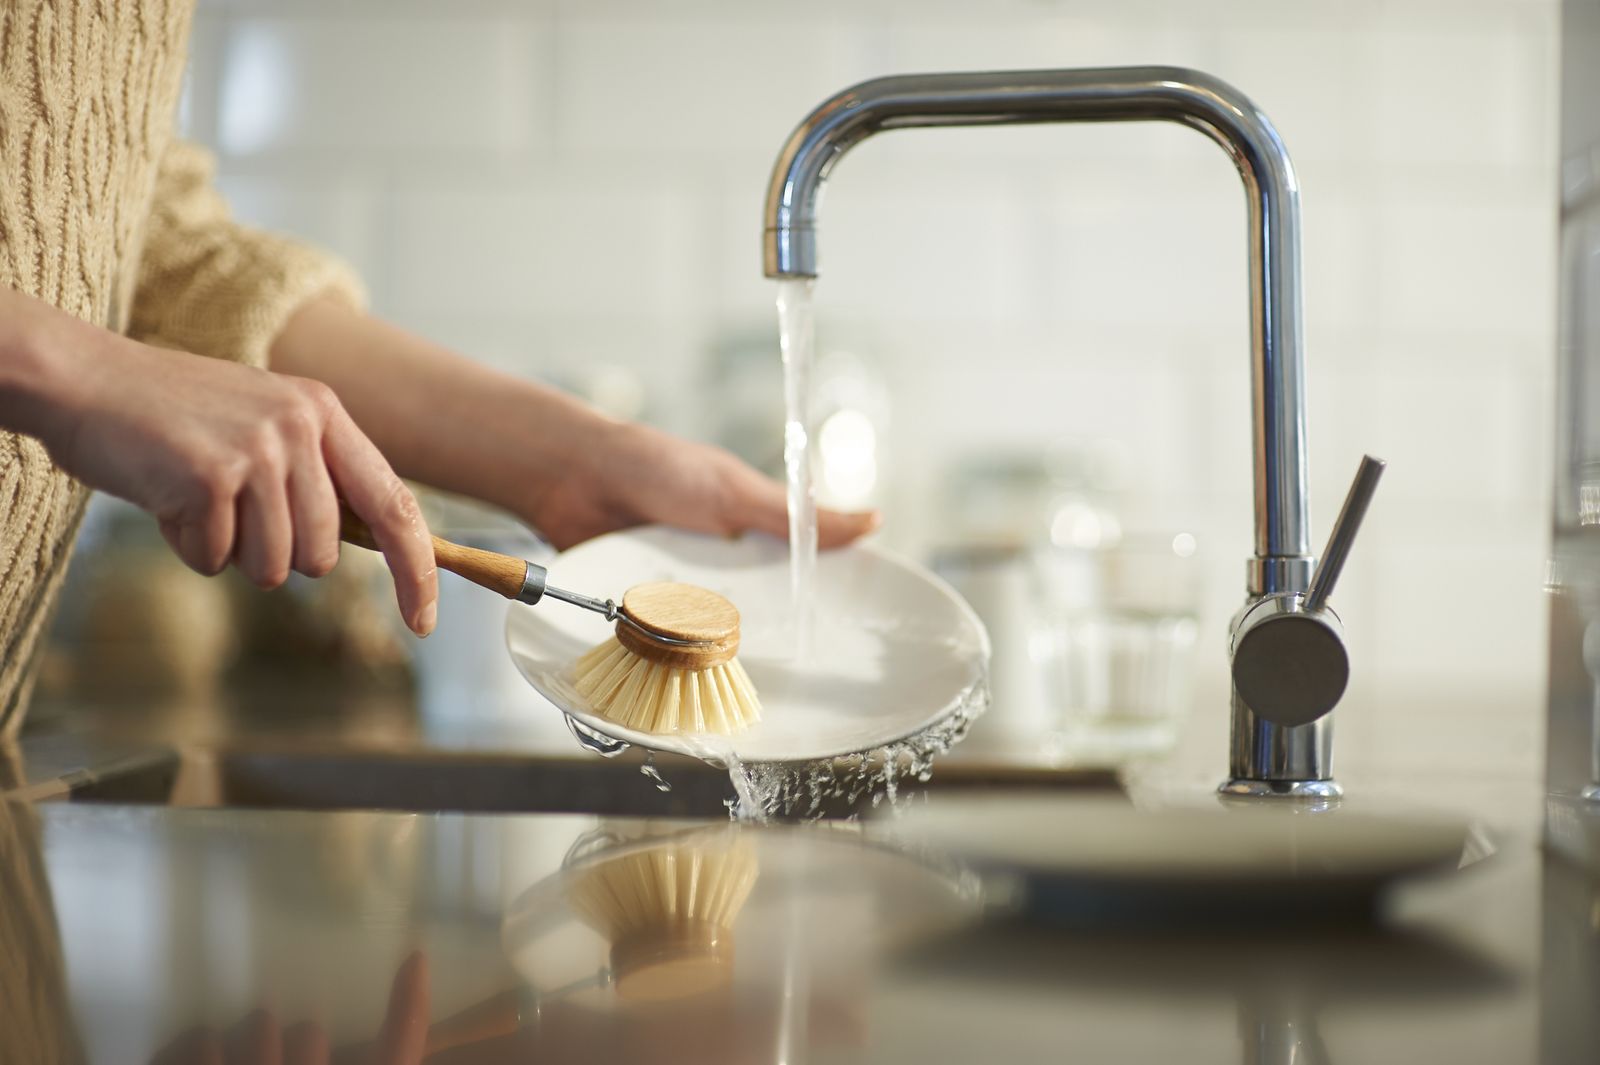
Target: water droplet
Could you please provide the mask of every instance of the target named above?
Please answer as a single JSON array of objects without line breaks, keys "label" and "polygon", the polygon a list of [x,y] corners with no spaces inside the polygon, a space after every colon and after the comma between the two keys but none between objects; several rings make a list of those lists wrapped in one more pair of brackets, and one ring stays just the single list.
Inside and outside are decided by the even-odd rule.
[{"label": "water droplet", "polygon": [[655,763],[655,752],[646,750],[644,757],[644,761],[640,768],[641,774],[651,781],[659,792],[667,793],[672,791],[672,785],[665,780]]},{"label": "water droplet", "polygon": [[598,733],[584,725],[571,715],[565,715],[566,723],[569,730],[584,748],[603,757],[610,758],[615,757],[628,750],[630,745],[623,741]]}]

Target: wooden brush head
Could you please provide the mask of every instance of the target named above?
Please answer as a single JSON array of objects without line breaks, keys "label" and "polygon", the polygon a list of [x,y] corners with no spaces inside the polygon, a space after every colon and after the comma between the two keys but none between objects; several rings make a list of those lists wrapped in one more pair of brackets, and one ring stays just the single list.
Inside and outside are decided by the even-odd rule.
[{"label": "wooden brush head", "polygon": [[722,596],[698,586],[673,582],[654,582],[635,586],[623,595],[622,610],[628,617],[653,633],[675,640],[695,641],[697,646],[687,647],[655,641],[631,626],[619,622],[616,628],[617,641],[631,652],[649,660],[675,668],[703,670],[733,659],[738,651],[740,614],[734,604]]},{"label": "wooden brush head", "polygon": [[640,929],[619,939],[612,945],[610,957],[618,996],[633,1002],[664,1002],[698,995],[732,983],[734,960],[732,936],[725,929],[707,921],[685,921]]}]

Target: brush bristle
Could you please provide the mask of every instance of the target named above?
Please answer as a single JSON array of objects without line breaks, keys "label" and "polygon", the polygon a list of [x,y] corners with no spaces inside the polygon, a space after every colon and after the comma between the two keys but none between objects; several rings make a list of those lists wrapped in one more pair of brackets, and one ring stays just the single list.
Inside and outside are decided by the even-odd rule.
[{"label": "brush bristle", "polygon": [[665,846],[613,859],[589,870],[568,889],[569,902],[582,919],[612,943],[638,932],[692,924],[723,931],[729,929],[748,897],[758,875],[758,860],[752,848],[742,842],[730,847]]},{"label": "brush bristle", "polygon": [[614,636],[582,656],[575,666],[576,687],[598,715],[632,730],[653,733],[688,732],[730,734],[742,731],[760,718],[760,704],[753,685],[737,659],[699,670],[672,667],[650,661],[624,648]]},{"label": "brush bristle", "polygon": [[566,895],[574,912],[609,943],[611,970],[618,999],[630,1003],[666,1003],[730,986],[734,963],[732,927],[758,877],[758,858],[749,840],[733,840],[732,845],[668,844],[614,858],[585,870],[569,884]]}]

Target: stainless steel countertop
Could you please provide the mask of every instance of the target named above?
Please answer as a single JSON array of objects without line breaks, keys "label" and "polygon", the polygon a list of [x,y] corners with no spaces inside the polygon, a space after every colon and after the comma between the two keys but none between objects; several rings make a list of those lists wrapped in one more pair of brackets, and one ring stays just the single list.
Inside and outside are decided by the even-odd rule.
[{"label": "stainless steel countertop", "polygon": [[[71,1040],[80,1037],[90,1061],[141,1062],[197,1024],[225,1030],[262,1008],[286,1024],[316,1018],[337,1048],[367,1045],[381,1029],[398,973],[415,979],[421,950],[435,1038],[458,1041],[434,1061],[893,1062],[1083,1060],[1110,1061],[1594,1062],[1600,1051],[1600,883],[1540,853],[1541,782],[1519,762],[1449,756],[1422,762],[1357,756],[1340,771],[1353,797],[1345,808],[1452,811],[1483,825],[1497,852],[1452,875],[1408,884],[1391,895],[1378,923],[1271,926],[1251,936],[1229,927],[1045,926],[1007,913],[1004,885],[983,888],[947,860],[892,845],[880,824],[748,828],[713,822],[617,820],[591,816],[205,809],[65,803],[0,806],[0,1062],[71,1060]],[[233,704],[64,708],[52,724],[99,737],[116,758],[129,741],[188,749],[317,752],[328,758],[444,759],[472,776],[478,758],[509,777],[579,752],[558,732],[534,735],[523,718],[480,706],[458,721],[430,721],[404,696],[258,691]],[[754,849],[760,876],[714,950],[699,942],[699,961],[733,966],[732,990],[659,1010],[621,1004],[619,986],[579,986],[629,963],[570,909],[577,868],[664,839],[711,837],[719,848]],[[1124,801],[1142,810],[1216,806],[1215,734],[1197,727],[1194,751],[1126,773]],[[30,797],[53,797],[52,772],[94,771],[101,752],[55,749],[31,766]],[[1021,749],[985,753],[979,764],[1040,781]],[[1095,801],[1092,786],[1055,789],[1052,801]],[[956,760],[935,771],[934,781],[975,771]],[[34,1032],[6,1010],[19,1001]]]},{"label": "stainless steel countertop", "polygon": [[[473,1039],[435,1057],[440,1061],[886,1062],[1082,1060],[1224,1062],[1269,1060],[1291,1040],[1333,1062],[1589,1062],[1600,1052],[1600,885],[1541,855],[1531,836],[1503,838],[1499,852],[1454,874],[1401,888],[1376,924],[1277,927],[1253,936],[1228,928],[1050,927],[1008,916],[957,865],[889,843],[881,826],[856,824],[754,828],[712,822],[619,821],[590,817],[200,810],[51,803],[4,807],[12,885],[37,873],[48,883],[55,917],[14,890],[0,895],[7,996],[27,987],[33,1023],[72,1027],[94,1061],[140,1061],[197,1024],[227,1028],[261,1008],[285,1023],[316,1018],[337,1047],[365,1043],[380,1031],[397,971],[415,950],[425,958],[435,1039]],[[585,878],[606,859],[662,848],[678,854],[749,852],[759,873],[720,939],[732,955],[731,989],[653,1007],[584,980],[632,964],[575,911]],[[50,1060],[26,1042],[47,1037],[0,1024],[0,1061]]]}]

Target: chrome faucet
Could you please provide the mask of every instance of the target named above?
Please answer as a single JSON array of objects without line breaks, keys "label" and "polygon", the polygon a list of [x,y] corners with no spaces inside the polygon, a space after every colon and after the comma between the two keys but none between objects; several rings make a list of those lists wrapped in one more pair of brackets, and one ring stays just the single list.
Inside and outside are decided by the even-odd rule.
[{"label": "chrome faucet", "polygon": [[1287,151],[1268,117],[1233,87],[1199,71],[1164,67],[906,75],[875,79],[850,87],[823,102],[795,128],[774,165],[764,212],[763,257],[766,277],[805,278],[817,276],[817,211],[822,185],[846,150],[879,131],[911,127],[1170,120],[1199,130],[1225,149],[1239,170],[1248,200],[1255,545],[1247,566],[1247,601],[1232,623],[1229,642],[1233,679],[1230,778],[1220,789],[1227,794],[1335,798],[1342,792],[1331,772],[1332,709],[1342,695],[1350,671],[1339,618],[1325,605],[1384,464],[1366,459],[1316,575],[1309,544],[1301,315],[1300,226],[1297,182]]}]

